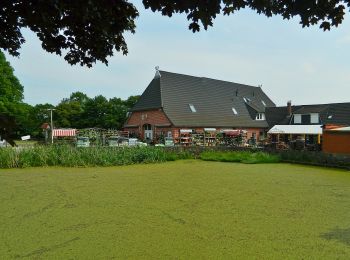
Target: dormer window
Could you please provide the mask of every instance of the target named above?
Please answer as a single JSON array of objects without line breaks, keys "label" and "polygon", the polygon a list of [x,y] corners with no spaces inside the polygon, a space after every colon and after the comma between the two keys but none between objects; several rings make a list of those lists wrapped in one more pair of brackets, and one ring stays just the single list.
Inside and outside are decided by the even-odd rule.
[{"label": "dormer window", "polygon": [[310,119],[311,123],[312,124],[318,124],[319,122],[319,114],[317,113],[313,113],[309,114],[311,115],[311,121]]},{"label": "dormer window", "polygon": [[257,114],[255,119],[258,120],[265,120],[265,114],[263,113],[259,113]]},{"label": "dormer window", "polygon": [[301,124],[302,121],[301,114],[294,114],[294,124]]},{"label": "dormer window", "polygon": [[238,114],[237,110],[233,107],[232,106],[232,110],[235,116],[236,115]]},{"label": "dormer window", "polygon": [[192,113],[196,113],[197,112],[196,109],[193,104],[189,104],[189,106],[191,110]]}]

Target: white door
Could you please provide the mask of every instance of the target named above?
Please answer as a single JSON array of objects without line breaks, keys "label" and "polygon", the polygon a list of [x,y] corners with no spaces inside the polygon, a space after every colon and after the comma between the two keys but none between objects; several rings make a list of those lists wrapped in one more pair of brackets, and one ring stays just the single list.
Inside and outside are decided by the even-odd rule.
[{"label": "white door", "polygon": [[153,131],[151,130],[145,130],[145,139],[149,139],[152,140],[153,138]]},{"label": "white door", "polygon": [[144,139],[153,140],[153,133],[152,126],[149,124],[145,124],[144,127]]}]

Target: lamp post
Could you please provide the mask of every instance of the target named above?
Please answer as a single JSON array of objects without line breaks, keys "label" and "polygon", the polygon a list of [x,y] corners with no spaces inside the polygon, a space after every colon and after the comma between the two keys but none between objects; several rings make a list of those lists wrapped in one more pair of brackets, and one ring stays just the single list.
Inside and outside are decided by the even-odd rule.
[{"label": "lamp post", "polygon": [[53,144],[53,113],[52,112],[57,109],[54,109],[50,108],[52,109],[48,109],[46,110],[50,111],[50,115],[51,127],[51,144]]}]

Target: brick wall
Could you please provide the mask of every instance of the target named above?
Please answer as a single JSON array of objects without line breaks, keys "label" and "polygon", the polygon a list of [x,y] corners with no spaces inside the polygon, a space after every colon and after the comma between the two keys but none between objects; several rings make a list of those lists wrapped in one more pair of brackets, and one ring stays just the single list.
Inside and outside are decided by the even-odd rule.
[{"label": "brick wall", "polygon": [[163,109],[157,109],[153,110],[143,111],[132,112],[131,116],[130,116],[125,125],[127,126],[129,125],[133,127],[124,127],[125,130],[137,135],[138,136],[142,139],[144,138],[143,125],[148,124],[152,125],[152,129],[155,133],[155,129],[157,132],[155,125],[170,125],[171,123],[162,110]]},{"label": "brick wall", "polygon": [[132,114],[128,120],[127,121],[126,125],[137,125],[141,126],[145,124],[158,125],[166,124],[170,124],[170,122],[161,108],[156,110],[142,111],[132,112]]},{"label": "brick wall", "polygon": [[[133,112],[130,117],[127,121],[126,125],[134,126],[132,127],[125,127],[124,129],[139,136],[143,140],[143,131],[142,127],[146,124],[150,124],[154,133],[154,137],[161,135],[167,136],[167,134],[170,130],[172,132],[172,136],[175,138],[179,137],[180,129],[193,129],[199,132],[203,131],[203,128],[194,127],[174,127],[168,126],[160,127],[160,125],[171,125],[171,123],[165,114],[162,109],[156,109],[154,110]],[[257,141],[260,137],[260,133],[266,132],[266,129],[252,128],[241,128],[247,131],[247,139],[251,138],[254,132]],[[220,128],[217,128],[217,131],[220,131]],[[212,127],[215,128],[215,126]]]}]

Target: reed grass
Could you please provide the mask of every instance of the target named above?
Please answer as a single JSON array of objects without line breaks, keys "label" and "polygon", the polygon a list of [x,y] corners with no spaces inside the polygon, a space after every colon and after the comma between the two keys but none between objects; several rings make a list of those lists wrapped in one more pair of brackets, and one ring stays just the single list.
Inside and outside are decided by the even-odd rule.
[{"label": "reed grass", "polygon": [[174,150],[169,150],[158,147],[98,147],[80,148],[69,146],[34,146],[36,147],[21,149],[17,149],[10,148],[0,149],[0,168],[15,168],[38,167],[53,166],[76,167],[108,166],[127,165],[141,163],[152,163],[170,161],[192,158],[191,154],[187,152],[182,152]]}]

